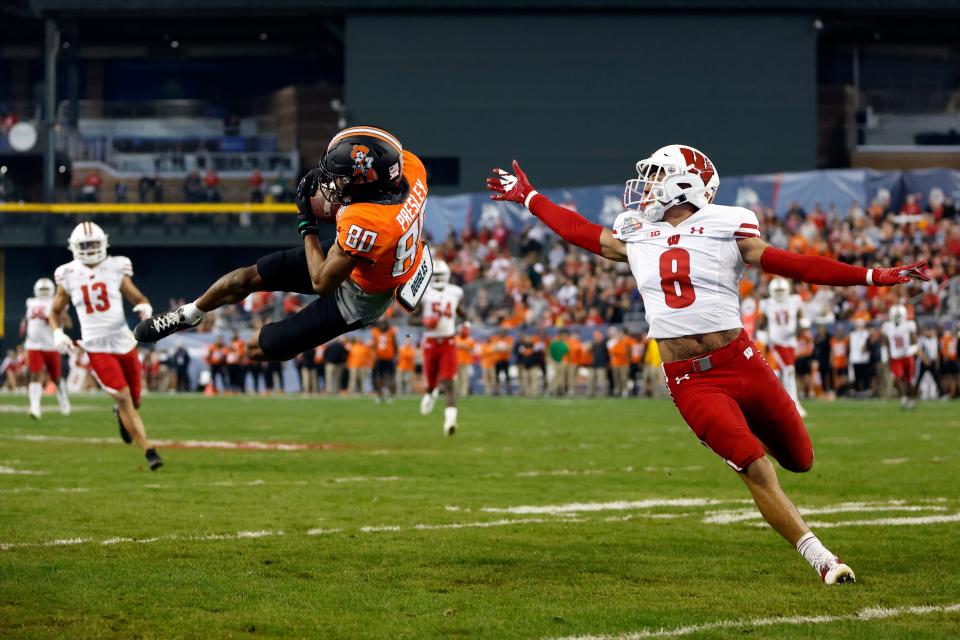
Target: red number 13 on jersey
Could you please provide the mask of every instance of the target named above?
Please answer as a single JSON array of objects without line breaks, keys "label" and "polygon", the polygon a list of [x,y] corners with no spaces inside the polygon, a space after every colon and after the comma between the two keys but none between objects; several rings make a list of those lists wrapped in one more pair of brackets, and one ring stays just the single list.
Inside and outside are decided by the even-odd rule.
[{"label": "red number 13 on jersey", "polygon": [[[99,282],[94,282],[88,286],[83,284],[81,288],[85,305],[86,313],[91,314],[95,312],[102,312],[110,309],[110,303],[105,283]],[[92,300],[91,292],[95,292],[96,298]]]},{"label": "red number 13 on jersey", "polygon": [[660,265],[661,287],[663,291],[666,304],[670,307],[676,309],[688,307],[694,302],[696,297],[690,276],[690,256],[686,250],[679,248],[674,248],[666,251],[660,256]]}]

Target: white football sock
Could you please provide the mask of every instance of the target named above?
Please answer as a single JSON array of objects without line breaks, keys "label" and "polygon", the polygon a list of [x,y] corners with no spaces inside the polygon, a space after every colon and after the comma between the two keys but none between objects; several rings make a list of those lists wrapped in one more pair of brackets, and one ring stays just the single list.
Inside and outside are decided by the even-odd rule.
[{"label": "white football sock", "polygon": [[71,407],[67,393],[65,381],[61,379],[61,381],[57,386],[57,396],[61,412],[64,415],[69,415],[71,411]]},{"label": "white football sock", "polygon": [[798,541],[796,546],[798,551],[819,574],[822,567],[826,564],[832,563],[836,560],[836,556],[827,549],[811,531],[804,535]]},{"label": "white football sock", "polygon": [[182,306],[182,311],[187,322],[191,324],[204,317],[204,312],[198,309],[196,302],[189,303]]},{"label": "white football sock", "polygon": [[453,425],[457,425],[457,419],[458,411],[457,407],[446,407],[444,411],[444,418],[445,426]]},{"label": "white football sock", "polygon": [[30,408],[31,413],[38,414],[39,416],[41,409],[41,402],[43,390],[43,385],[39,382],[30,382],[28,385],[28,392]]}]

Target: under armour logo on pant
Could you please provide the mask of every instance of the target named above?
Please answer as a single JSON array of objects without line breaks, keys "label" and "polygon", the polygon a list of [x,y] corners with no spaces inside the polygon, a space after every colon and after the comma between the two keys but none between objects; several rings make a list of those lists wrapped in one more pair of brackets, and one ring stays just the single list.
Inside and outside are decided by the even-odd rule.
[{"label": "under armour logo on pant", "polygon": [[752,347],[747,347],[743,352],[746,358],[746,359],[750,359],[754,354]]},{"label": "under armour logo on pant", "polygon": [[690,379],[690,375],[688,374],[683,375],[685,376],[679,377],[675,377],[675,383],[680,385],[681,381]]}]

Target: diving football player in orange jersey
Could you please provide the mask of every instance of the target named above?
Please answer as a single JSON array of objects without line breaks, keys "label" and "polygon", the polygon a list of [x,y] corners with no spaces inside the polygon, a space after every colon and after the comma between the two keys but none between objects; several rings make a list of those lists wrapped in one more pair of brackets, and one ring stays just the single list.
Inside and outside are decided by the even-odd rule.
[{"label": "diving football player in orange jersey", "polygon": [[[254,360],[287,360],[343,334],[373,323],[387,310],[394,298],[411,311],[428,285],[433,270],[429,252],[422,241],[424,205],[428,193],[426,172],[419,158],[403,148],[395,136],[375,127],[359,126],[345,129],[334,136],[318,166],[302,179],[297,190],[298,226],[304,245],[261,257],[256,264],[237,269],[221,277],[196,301],[139,323],[134,332],[139,342],[155,342],[171,334],[198,325],[206,313],[225,305],[238,303],[254,291],[290,291],[305,294],[319,294],[320,298],[283,320],[265,325],[253,333],[247,341],[247,356]],[[330,247],[321,247],[316,219],[311,201],[319,191],[327,202],[340,207],[336,217],[337,237]]]}]

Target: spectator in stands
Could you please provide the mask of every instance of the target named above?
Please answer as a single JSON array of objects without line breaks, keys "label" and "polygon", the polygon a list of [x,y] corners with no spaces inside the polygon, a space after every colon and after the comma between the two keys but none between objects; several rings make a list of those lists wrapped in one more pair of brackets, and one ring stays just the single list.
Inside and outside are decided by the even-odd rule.
[{"label": "spectator in stands", "polygon": [[333,341],[326,344],[324,354],[326,391],[327,395],[339,393],[343,387],[342,382],[344,370],[348,355],[345,339],[341,337]]},{"label": "spectator in stands", "polygon": [[213,168],[209,168],[205,173],[203,179],[203,200],[213,203],[223,201],[219,191],[220,179],[217,173]]},{"label": "spectator in stands", "polygon": [[590,379],[588,385],[588,397],[594,397],[598,392],[602,395],[607,395],[609,391],[608,382],[608,370],[610,363],[610,357],[607,343],[601,331],[595,330],[592,337],[592,341],[590,345],[591,359],[591,366]]},{"label": "spectator in stands", "polygon": [[250,194],[249,198],[251,203],[262,203],[264,200],[264,179],[259,169],[254,169],[249,180],[250,190]]},{"label": "spectator in stands", "polygon": [[406,395],[414,392],[416,357],[417,350],[410,335],[406,335],[398,349],[397,367],[397,389],[399,395]]},{"label": "spectator in stands", "polygon": [[173,367],[175,382],[175,388],[177,392],[185,392],[190,391],[189,376],[189,366],[191,358],[181,339],[175,342],[175,350],[171,357]]},{"label": "spectator in stands", "polygon": [[127,196],[128,192],[128,188],[125,182],[118,180],[115,184],[115,201],[118,203],[128,203],[128,198]]},{"label": "spectator in stands", "polygon": [[97,171],[92,171],[85,176],[82,183],[81,190],[80,201],[94,203],[99,202],[100,196],[100,189],[102,185],[102,179]]},{"label": "spectator in stands", "polygon": [[200,177],[198,172],[195,170],[190,172],[184,181],[183,187],[184,191],[184,198],[187,203],[198,203],[205,200],[205,195],[203,182]]}]

